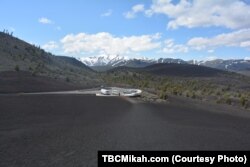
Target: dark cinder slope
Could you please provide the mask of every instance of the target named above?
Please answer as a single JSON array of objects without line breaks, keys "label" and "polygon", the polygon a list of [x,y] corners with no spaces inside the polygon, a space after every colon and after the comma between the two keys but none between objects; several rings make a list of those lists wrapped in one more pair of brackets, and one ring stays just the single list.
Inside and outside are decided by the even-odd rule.
[{"label": "dark cinder slope", "polygon": [[[200,108],[202,106],[189,107],[190,103],[178,103],[172,102],[168,104],[157,104],[143,103],[133,104],[120,98],[113,98],[78,95],[27,95],[23,96],[14,95],[0,96],[0,166],[3,167],[40,167],[44,166],[48,167],[97,166],[97,151],[100,150],[250,150],[250,133],[249,113],[245,112],[246,118],[229,115],[222,113],[211,112],[207,110],[213,110],[213,106],[204,103],[206,110]],[[235,111],[231,113],[235,115],[241,111]],[[221,109],[226,111],[226,107]]]},{"label": "dark cinder slope", "polygon": [[117,67],[108,71],[109,73],[120,72],[130,72],[147,73],[152,74],[157,76],[161,76],[186,77],[214,77],[218,76],[222,74],[229,74],[229,72],[208,67],[201,66],[195,65],[186,64],[166,63],[159,63],[157,64],[152,65],[142,68],[136,68],[128,67],[120,66],[122,67]]},{"label": "dark cinder slope", "polygon": [[58,80],[44,76],[33,76],[30,72],[20,71],[19,72],[13,71],[3,71],[5,72],[0,72],[0,94],[3,93],[10,93],[29,92],[33,92],[50,91],[71,90],[82,88],[84,88],[84,86],[78,85],[78,86],[69,82],[62,80]]},{"label": "dark cinder slope", "polygon": [[45,76],[51,78],[63,80],[67,80],[76,83],[87,84],[91,84],[98,81],[92,79],[95,74],[93,70],[74,58],[61,56],[55,56],[50,53],[46,52],[38,46],[32,45],[13,36],[2,32],[0,32],[0,71],[27,71],[35,75]]},{"label": "dark cinder slope", "polygon": [[156,64],[149,66],[145,67],[143,70],[152,74],[159,75],[173,76],[188,77],[209,77],[216,76],[220,74],[224,74],[228,72],[212,68],[202,66],[186,64],[181,64],[169,63],[171,64],[159,63],[161,64]]}]

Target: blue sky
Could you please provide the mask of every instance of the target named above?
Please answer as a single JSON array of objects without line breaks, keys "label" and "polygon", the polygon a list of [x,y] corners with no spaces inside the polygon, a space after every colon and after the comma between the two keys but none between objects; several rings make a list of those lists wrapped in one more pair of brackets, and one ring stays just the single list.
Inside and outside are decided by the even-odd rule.
[{"label": "blue sky", "polygon": [[0,13],[0,30],[7,29],[14,32],[14,36],[34,44],[39,45],[48,51],[58,55],[74,56],[79,58],[83,57],[105,55],[113,55],[118,54],[122,56],[135,57],[143,57],[156,58],[163,57],[180,58],[185,60],[196,59],[201,60],[219,58],[227,59],[236,58],[250,58],[250,4],[248,0],[175,0],[125,0],[121,1],[113,0],[49,0],[24,0],[20,1],[14,0],[1,0],[0,3],[1,8]]}]

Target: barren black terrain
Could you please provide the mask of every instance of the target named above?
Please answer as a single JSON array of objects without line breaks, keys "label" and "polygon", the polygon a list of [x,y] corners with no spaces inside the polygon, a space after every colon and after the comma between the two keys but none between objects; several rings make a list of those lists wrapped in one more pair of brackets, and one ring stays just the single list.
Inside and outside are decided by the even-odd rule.
[{"label": "barren black terrain", "polygon": [[85,88],[84,86],[73,84],[69,82],[61,80],[58,80],[43,76],[32,76],[31,72],[18,71],[20,72],[8,71],[3,71],[5,72],[0,72],[0,93],[10,93],[31,92],[51,91],[72,90],[83,88]]},{"label": "barren black terrain", "polygon": [[[203,104],[190,107],[190,104],[172,102],[168,104],[131,103],[122,98],[113,98],[77,95],[2,95],[0,98],[0,167],[43,166],[62,166],[66,167],[79,166],[97,166],[97,151],[100,150],[250,150],[250,115],[246,112],[236,111],[218,112],[213,112],[214,106],[207,107]],[[221,111],[228,109],[225,106]]]}]

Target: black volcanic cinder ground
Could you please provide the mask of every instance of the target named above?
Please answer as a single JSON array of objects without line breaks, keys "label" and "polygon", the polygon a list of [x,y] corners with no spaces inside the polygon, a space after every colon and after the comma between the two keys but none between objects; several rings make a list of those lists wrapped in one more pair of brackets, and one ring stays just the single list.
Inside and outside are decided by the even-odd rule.
[{"label": "black volcanic cinder ground", "polygon": [[214,110],[212,105],[205,110],[198,106],[194,107],[190,107],[184,103],[181,105],[174,102],[167,104],[131,103],[122,98],[101,97],[78,95],[0,95],[0,167],[8,167],[12,166],[17,167],[24,166],[28,167],[51,166],[62,166],[66,167],[79,166],[97,166],[97,151],[100,150],[250,150],[250,120],[249,113],[243,113],[244,117],[240,116],[236,113],[226,114],[222,112],[211,112],[206,110]]},{"label": "black volcanic cinder ground", "polygon": [[17,72],[13,71],[3,71],[5,72],[0,72],[0,93],[10,93],[31,92],[37,92],[52,91],[69,90],[73,90],[81,88],[83,88],[83,86],[77,86],[67,82],[66,81],[58,80],[43,76],[34,76],[29,72],[21,71]]}]

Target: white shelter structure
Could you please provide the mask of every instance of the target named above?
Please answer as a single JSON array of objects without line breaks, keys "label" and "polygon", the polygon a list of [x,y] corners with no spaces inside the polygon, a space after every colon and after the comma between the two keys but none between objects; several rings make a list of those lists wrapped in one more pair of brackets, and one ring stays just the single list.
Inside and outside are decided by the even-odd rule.
[{"label": "white shelter structure", "polygon": [[121,96],[134,97],[141,96],[142,90],[138,89],[130,89],[122,88],[112,87],[108,87],[106,88],[102,88],[100,91],[100,93],[97,93],[96,96]]}]

